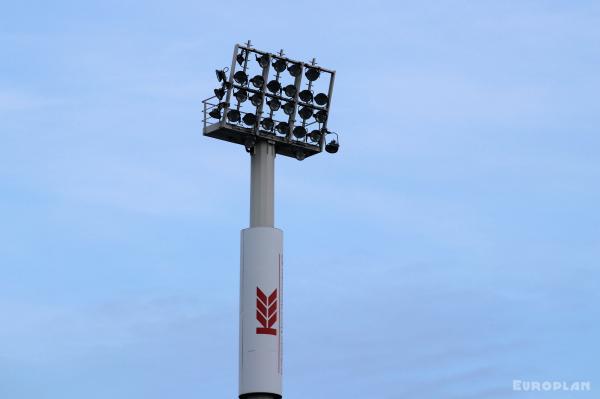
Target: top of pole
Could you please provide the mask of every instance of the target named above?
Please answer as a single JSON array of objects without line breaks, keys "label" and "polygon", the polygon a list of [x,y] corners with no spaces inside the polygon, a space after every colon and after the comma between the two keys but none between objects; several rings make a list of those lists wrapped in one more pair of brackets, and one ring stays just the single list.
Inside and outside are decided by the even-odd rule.
[{"label": "top of pole", "polygon": [[[295,158],[300,161],[325,150],[330,153],[338,152],[339,144],[338,135],[329,130],[332,92],[336,71],[318,66],[315,58],[308,62],[298,61],[286,56],[284,50],[280,49],[276,54],[255,49],[249,39],[246,43],[235,45],[230,69],[216,70],[221,87],[215,89],[215,96],[204,101],[204,135],[242,145],[250,152],[258,142],[267,141],[273,144],[276,153]],[[224,81],[225,72],[229,73],[229,79]]]},{"label": "top of pole", "polygon": [[264,141],[257,142],[251,155],[250,213],[250,227],[274,227],[274,186],[275,150],[274,145]]}]

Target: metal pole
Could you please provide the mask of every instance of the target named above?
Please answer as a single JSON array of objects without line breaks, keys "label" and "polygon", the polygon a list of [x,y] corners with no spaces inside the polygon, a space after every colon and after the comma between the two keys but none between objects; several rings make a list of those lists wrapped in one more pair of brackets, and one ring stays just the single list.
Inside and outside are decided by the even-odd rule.
[{"label": "metal pole", "polygon": [[250,206],[250,227],[274,227],[274,169],[275,149],[274,145],[263,140],[258,140],[254,147],[254,152],[251,156],[251,173]]},{"label": "metal pole", "polygon": [[282,361],[281,347],[282,343],[281,307],[282,299],[282,231],[274,228],[274,175],[275,145],[263,139],[258,139],[251,152],[250,228],[242,230],[241,237],[240,308],[240,360],[239,399],[281,399]]}]

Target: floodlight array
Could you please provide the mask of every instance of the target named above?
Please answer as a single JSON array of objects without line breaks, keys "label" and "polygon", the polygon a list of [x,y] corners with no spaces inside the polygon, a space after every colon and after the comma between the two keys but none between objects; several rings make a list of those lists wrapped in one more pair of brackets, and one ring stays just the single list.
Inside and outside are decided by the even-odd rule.
[{"label": "floodlight array", "polygon": [[[219,85],[214,91],[215,96],[210,99],[217,99],[217,104],[209,104],[205,100],[205,134],[207,124],[212,125],[218,124],[222,130],[226,130],[229,134],[215,137],[242,143],[230,134],[235,132],[246,136],[251,135],[273,140],[281,148],[284,155],[294,154],[299,159],[320,152],[324,147],[328,152],[335,153],[339,147],[339,140],[336,134],[327,129],[335,72],[318,66],[314,60],[309,63],[293,60],[284,56],[283,51],[276,54],[268,53],[255,49],[249,45],[236,45],[231,67],[215,71]],[[326,137],[333,133],[337,137],[326,144]],[[316,91],[316,84],[319,80],[324,89]]]}]

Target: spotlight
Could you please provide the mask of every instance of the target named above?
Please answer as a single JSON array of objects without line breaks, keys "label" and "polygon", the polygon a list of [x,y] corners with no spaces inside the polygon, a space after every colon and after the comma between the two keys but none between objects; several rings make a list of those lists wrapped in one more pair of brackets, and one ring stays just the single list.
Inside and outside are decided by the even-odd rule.
[{"label": "spotlight", "polygon": [[327,112],[323,110],[319,110],[315,115],[315,120],[320,123],[322,123],[326,121],[327,119]]},{"label": "spotlight", "polygon": [[339,148],[339,144],[334,138],[332,141],[327,144],[326,144],[325,148],[328,153],[332,153],[332,154],[337,152]]},{"label": "spotlight", "polygon": [[321,131],[316,129],[316,130],[311,131],[311,132],[308,136],[312,143],[318,143],[321,139],[322,134]]},{"label": "spotlight", "polygon": [[318,79],[320,75],[320,73],[318,69],[314,68],[310,68],[306,71],[305,75],[306,77],[309,81],[314,81]]},{"label": "spotlight", "polygon": [[292,115],[294,112],[294,108],[295,106],[293,102],[288,102],[283,105],[283,110],[286,115]]},{"label": "spotlight", "polygon": [[278,59],[272,64],[275,70],[279,73],[285,70],[287,66],[286,62],[282,59]]},{"label": "spotlight", "polygon": [[248,97],[248,94],[246,90],[244,89],[239,89],[234,95],[239,103],[242,103],[246,101]]},{"label": "spotlight", "polygon": [[297,91],[295,86],[290,84],[291,85],[287,85],[284,89],[284,93],[289,97],[294,97]]},{"label": "spotlight", "polygon": [[218,89],[214,89],[215,96],[220,100],[222,100],[225,94],[225,90],[222,88],[216,88]]},{"label": "spotlight", "polygon": [[227,117],[229,121],[235,123],[239,122],[240,118],[240,112],[236,110],[229,110],[227,113]]},{"label": "spotlight", "polygon": [[253,105],[257,107],[262,103],[262,95],[257,93],[250,96],[250,100]]},{"label": "spotlight", "polygon": [[244,124],[249,125],[247,126],[252,126],[256,124],[256,117],[255,115],[250,113],[246,113],[242,119]]},{"label": "spotlight", "polygon": [[238,84],[243,85],[247,83],[248,79],[247,75],[245,72],[241,71],[237,71],[234,75],[234,79]]},{"label": "spotlight", "polygon": [[293,129],[292,133],[296,138],[300,139],[306,136],[307,131],[306,130],[303,126],[297,126]]},{"label": "spotlight", "polygon": [[244,50],[242,50],[236,57],[236,60],[241,67],[246,59]]},{"label": "spotlight", "polygon": [[264,78],[260,75],[255,75],[250,81],[254,87],[261,89],[263,87],[264,83]]},{"label": "spotlight", "polygon": [[301,70],[301,68],[299,64],[293,64],[288,67],[288,72],[289,72],[291,76],[296,77],[300,74]]},{"label": "spotlight", "polygon": [[272,130],[274,126],[274,122],[273,119],[269,118],[263,118],[261,122],[261,126],[266,130],[270,131]]},{"label": "spotlight", "polygon": [[331,140],[330,142],[326,144],[325,148],[328,153],[332,153],[332,154],[337,152],[339,148],[339,144],[338,139],[339,141],[338,135],[337,133],[328,131],[324,129],[323,128],[323,132],[327,135],[331,134],[335,135],[336,138]]},{"label": "spotlight", "polygon": [[318,93],[314,98],[315,102],[319,105],[323,106],[323,105],[327,104],[328,100],[328,96],[327,95],[323,93]]},{"label": "spotlight", "polygon": [[267,101],[267,103],[269,107],[272,111],[276,111],[280,109],[281,105],[280,101],[278,99],[274,98],[270,99],[272,100]]},{"label": "spotlight", "polygon": [[226,73],[227,68],[220,70],[215,70],[216,75],[219,82],[224,82],[227,80]]},{"label": "spotlight", "polygon": [[286,136],[289,131],[289,124],[286,122],[279,122],[276,127],[276,130],[281,134]]},{"label": "spotlight", "polygon": [[209,112],[209,116],[216,119],[221,119],[221,113],[219,108],[215,107],[214,109]]},{"label": "spotlight", "polygon": [[267,84],[267,88],[270,92],[275,93],[279,92],[281,89],[281,84],[276,80],[272,80]]},{"label": "spotlight", "polygon": [[299,110],[298,114],[299,114],[301,118],[305,120],[310,118],[312,116],[313,112],[309,107],[303,107]]},{"label": "spotlight", "polygon": [[299,97],[301,100],[302,101],[306,103],[311,102],[313,99],[313,95],[311,91],[309,90],[304,90],[299,93]]},{"label": "spotlight", "polygon": [[305,155],[304,151],[298,150],[295,155],[297,160],[300,161],[304,160],[306,157],[306,153]]},{"label": "spotlight", "polygon": [[269,60],[269,59],[268,55],[265,54],[259,57],[256,54],[256,60],[263,69],[268,66]]}]

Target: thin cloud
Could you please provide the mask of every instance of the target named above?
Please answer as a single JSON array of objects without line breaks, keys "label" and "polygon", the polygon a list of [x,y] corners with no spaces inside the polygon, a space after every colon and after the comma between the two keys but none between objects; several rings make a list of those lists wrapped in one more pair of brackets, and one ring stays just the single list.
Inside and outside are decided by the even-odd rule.
[{"label": "thin cloud", "polygon": [[0,112],[35,110],[43,108],[59,106],[65,103],[64,100],[37,94],[18,91],[0,91]]}]

